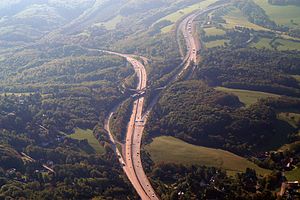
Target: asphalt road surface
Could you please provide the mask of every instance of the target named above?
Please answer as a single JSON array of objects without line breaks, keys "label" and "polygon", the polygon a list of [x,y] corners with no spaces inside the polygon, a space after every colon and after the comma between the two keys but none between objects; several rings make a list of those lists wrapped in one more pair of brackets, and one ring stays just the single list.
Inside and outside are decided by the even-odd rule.
[{"label": "asphalt road surface", "polygon": [[[135,98],[129,123],[127,129],[125,147],[124,158],[115,145],[114,146],[119,161],[122,166],[125,173],[142,200],[157,200],[159,199],[148,179],[143,169],[140,155],[142,135],[147,118],[147,114],[143,116],[144,98],[141,94]],[[194,21],[196,17],[219,7],[221,6],[216,6],[190,14],[179,24],[179,29],[183,33],[188,51],[184,59],[185,63],[182,70],[178,73],[177,77],[180,77],[188,67],[190,67],[192,63],[196,64],[198,61],[197,52],[201,49],[198,41],[194,34],[195,30]],[[120,56],[126,58],[129,63],[131,63],[139,79],[138,85],[136,89],[138,91],[144,91],[147,86],[147,76],[145,68],[143,64],[134,58],[136,56],[134,55],[123,54],[115,52],[101,50],[104,52]],[[110,130],[110,126],[109,122],[113,113],[111,113],[105,124],[105,129],[108,131],[110,139],[113,144],[116,144],[113,136]],[[145,62],[147,62],[147,58],[139,57]]]},{"label": "asphalt road surface", "polygon": [[[117,148],[115,148],[116,153],[125,173],[139,195],[142,200],[157,200],[159,199],[156,194],[149,181],[144,171],[142,166],[140,154],[142,134],[143,132],[146,119],[143,118],[144,97],[142,95],[137,97],[134,101],[132,112],[128,125],[127,129],[125,146],[124,159],[121,154]],[[147,76],[145,68],[143,64],[137,60],[133,58],[133,55],[122,54],[114,52],[108,51],[102,51],[107,53],[117,55],[126,58],[129,63],[131,63],[139,79],[138,85],[136,89],[138,91],[142,91],[146,89],[147,85]],[[112,113],[111,113],[109,118],[105,124],[105,129],[108,131],[110,139],[114,144],[116,143],[111,132],[109,128],[110,124],[109,123]],[[146,58],[141,58],[144,60]]]},{"label": "asphalt road surface", "polygon": [[181,55],[184,56],[183,62],[185,63],[181,71],[177,76],[177,78],[181,77],[184,72],[191,66],[197,64],[199,60],[198,53],[201,47],[200,44],[199,39],[195,32],[196,28],[194,22],[195,19],[200,15],[202,15],[224,6],[225,5],[217,5],[219,6],[214,6],[206,9],[195,12],[189,15],[184,19],[182,21],[179,25],[177,30],[182,32],[184,37],[187,49],[187,52],[185,56]]}]

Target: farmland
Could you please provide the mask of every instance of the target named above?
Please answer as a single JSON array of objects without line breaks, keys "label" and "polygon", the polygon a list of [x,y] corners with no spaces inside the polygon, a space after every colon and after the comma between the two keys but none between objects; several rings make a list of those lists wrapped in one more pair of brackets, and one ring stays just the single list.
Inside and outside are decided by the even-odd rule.
[{"label": "farmland", "polygon": [[89,144],[94,150],[95,152],[100,154],[105,152],[103,146],[101,146],[95,137],[94,138],[93,131],[89,129],[85,130],[78,128],[77,127],[74,134],[69,135],[70,138],[78,140],[87,140]]},{"label": "farmland", "polygon": [[104,22],[103,24],[106,28],[106,29],[110,30],[115,29],[118,23],[122,21],[121,20],[124,18],[120,15],[118,15],[108,21]]},{"label": "farmland", "polygon": [[278,118],[289,123],[289,124],[295,128],[298,128],[300,124],[300,114],[298,113],[286,112],[282,112],[278,114]]},{"label": "farmland", "polygon": [[205,34],[206,36],[217,35],[224,35],[225,33],[225,31],[221,29],[214,27],[210,27],[208,28],[204,28]]},{"label": "farmland", "polygon": [[190,165],[194,164],[198,165],[202,165],[218,167],[222,168],[230,172],[239,172],[244,171],[247,167],[250,168],[256,169],[258,173],[263,174],[267,173],[270,171],[261,168],[246,159],[224,150],[203,147],[189,144],[173,137],[165,136],[154,138],[152,143],[146,146],[146,149],[150,154],[155,163],[164,162],[168,162],[180,164]]},{"label": "farmland", "polygon": [[298,167],[292,170],[285,173],[286,178],[291,181],[298,180],[300,179],[300,170],[299,165]]},{"label": "farmland", "polygon": [[300,11],[300,7],[296,6],[283,6],[271,5],[266,1],[268,0],[254,0],[256,4],[258,4],[260,7],[264,9],[266,13],[270,18],[270,19],[275,21],[277,24],[284,25],[295,28],[300,28],[300,14],[299,16]]},{"label": "farmland", "polygon": [[271,97],[278,97],[280,96],[275,94],[262,92],[256,91],[246,90],[234,89],[222,87],[217,87],[216,90],[222,91],[224,92],[231,93],[237,96],[241,102],[245,104],[245,106],[249,106],[257,102],[259,99]]},{"label": "farmland", "polygon": [[278,39],[274,41],[278,43],[278,45],[277,49],[280,50],[300,50],[300,42],[295,42],[288,40],[281,39]]},{"label": "farmland", "polygon": [[[300,43],[298,38],[289,36],[284,33],[276,33],[276,38],[270,37],[265,37],[261,36],[256,32],[262,31],[271,32],[275,33],[275,31],[256,24],[250,22],[248,18],[243,14],[241,10],[232,6],[225,9],[225,11],[221,12],[221,17],[226,21],[221,23],[217,21],[213,21],[212,24],[208,27],[203,28],[206,37],[209,36],[222,36],[222,38],[218,38],[214,40],[203,41],[207,48],[211,48],[220,46],[224,46],[224,42],[229,42],[228,37],[228,31],[236,30],[236,27],[242,27],[250,29],[255,35],[255,39],[250,42],[247,46],[256,48],[261,49],[266,48],[266,49],[283,51],[290,50],[300,50]],[[293,21],[293,25],[297,22]],[[220,15],[217,11],[214,15],[217,13]],[[221,25],[222,29],[219,29]]]},{"label": "farmland", "polygon": [[220,46],[224,46],[225,44],[226,43],[230,41],[228,40],[213,40],[215,41],[206,42],[205,45],[206,48],[211,48]]},{"label": "farmland", "polygon": [[226,25],[225,23],[224,27],[230,29],[230,28],[234,28],[236,26],[241,26],[241,25],[248,28],[256,30],[266,30],[266,28],[260,26],[252,23],[250,22],[249,21],[246,16],[243,15],[241,11],[237,8],[231,8],[229,12],[225,15],[223,17],[224,20],[226,20]]},{"label": "farmland", "polygon": [[[177,21],[182,17],[185,16],[185,15],[197,10],[200,8],[203,9],[207,7],[211,4],[216,2],[218,0],[205,0],[198,3],[197,3],[179,10],[168,15],[160,19],[155,23],[157,23],[161,21],[166,20],[170,21],[174,24]],[[173,26],[174,25],[170,25],[166,27],[165,27],[160,31],[164,32],[167,32],[171,30]]]}]

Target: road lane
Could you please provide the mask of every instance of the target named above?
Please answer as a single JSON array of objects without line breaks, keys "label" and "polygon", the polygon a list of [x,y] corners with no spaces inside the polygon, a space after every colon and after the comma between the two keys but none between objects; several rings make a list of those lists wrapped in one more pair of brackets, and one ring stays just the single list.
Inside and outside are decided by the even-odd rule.
[{"label": "road lane", "polygon": [[[127,176],[142,200],[157,200],[159,199],[148,179],[143,169],[140,152],[141,150],[141,142],[144,129],[149,111],[143,116],[144,98],[141,94],[134,101],[133,107],[129,123],[128,124],[126,135],[124,159],[116,147],[116,150],[119,160],[123,167],[123,169]],[[187,54],[184,59],[184,64],[182,69],[175,78],[179,77],[191,66],[191,62],[195,64],[198,62],[197,53],[201,47],[198,45],[197,39],[193,33],[195,29],[193,22],[197,16],[213,10],[221,6],[217,6],[198,12],[194,13],[188,16],[180,23],[179,27],[184,35],[186,44],[188,48]],[[147,76],[145,68],[143,64],[134,58],[136,56],[134,55],[123,54],[115,52],[101,50],[104,52],[120,56],[126,58],[129,63],[131,63],[139,79],[136,90],[141,91],[145,90],[147,86]],[[115,143],[112,135],[109,129],[109,121],[104,129],[108,130],[112,142]],[[146,63],[147,59],[143,57],[140,58]]]},{"label": "road lane", "polygon": [[[122,165],[124,171],[137,192],[142,200],[157,200],[159,199],[156,194],[147,177],[143,169],[140,156],[140,152],[142,135],[144,128],[145,122],[141,122],[142,118],[143,109],[144,103],[144,96],[139,96],[135,101],[134,99],[133,107],[129,123],[128,123],[126,135],[125,147],[124,160],[117,147],[115,150],[118,156],[119,161]],[[131,63],[139,79],[138,84],[136,90],[139,91],[145,90],[147,86],[147,76],[146,71],[144,65],[133,57],[135,55],[130,55],[118,53],[110,51],[101,51],[107,53],[117,55],[126,58],[129,63]],[[116,143],[110,131],[109,126],[109,121],[113,113],[111,113],[107,123],[105,123],[105,128],[109,133],[110,140],[115,144]],[[145,61],[147,58],[141,58]]]},{"label": "road lane", "polygon": [[179,25],[178,27],[178,31],[182,33],[184,37],[187,49],[187,51],[185,55],[181,53],[183,58],[184,56],[183,62],[184,64],[182,69],[176,77],[176,79],[180,78],[184,73],[191,65],[196,66],[199,61],[198,53],[201,47],[199,41],[199,40],[195,32],[196,26],[195,28],[194,20],[200,15],[202,15],[212,11],[221,7],[223,7],[227,4],[225,1],[225,4],[215,6],[202,10],[193,13],[189,15],[184,19],[182,21]]}]

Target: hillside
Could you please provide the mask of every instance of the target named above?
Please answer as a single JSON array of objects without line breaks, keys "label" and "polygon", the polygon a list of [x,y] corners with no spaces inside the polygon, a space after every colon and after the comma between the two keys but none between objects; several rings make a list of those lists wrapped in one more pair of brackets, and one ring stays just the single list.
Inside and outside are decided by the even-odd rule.
[{"label": "hillside", "polygon": [[264,199],[268,200],[287,199],[294,191],[285,186],[287,180],[295,181],[299,178],[300,158],[300,53],[299,4],[292,0],[2,0],[0,4],[0,199],[152,199]]}]

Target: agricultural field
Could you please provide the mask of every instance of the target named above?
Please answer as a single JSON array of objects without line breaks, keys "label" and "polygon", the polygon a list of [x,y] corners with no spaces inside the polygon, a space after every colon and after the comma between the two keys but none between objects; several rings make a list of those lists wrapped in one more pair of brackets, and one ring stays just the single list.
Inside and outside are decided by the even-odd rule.
[{"label": "agricultural field", "polygon": [[[282,51],[289,50],[300,50],[300,40],[298,43],[299,38],[295,38],[282,33],[282,34],[277,35],[277,39],[273,41],[272,38],[268,38],[260,37],[256,40],[252,41],[248,46],[253,47],[260,49],[264,48]],[[255,31],[273,31],[263,27],[250,22],[246,16],[244,16],[240,9],[233,7],[229,7],[225,15],[221,16],[227,23],[221,24],[226,30],[233,29],[238,26],[246,27]],[[205,34],[206,36],[219,35],[224,35],[225,31],[216,27],[217,26],[213,26],[209,28],[204,28]],[[206,48],[210,48],[224,45],[224,40],[217,40],[211,41],[206,43]]]},{"label": "agricultural field", "polygon": [[171,25],[165,26],[165,27],[161,29],[162,34],[163,33],[167,33],[171,31],[174,26],[173,24]]},{"label": "agricultural field", "polygon": [[226,20],[226,24],[222,25],[226,28],[229,29],[233,28],[237,26],[241,26],[256,30],[256,31],[263,30],[269,30],[261,26],[254,24],[250,22],[249,21],[246,16],[243,15],[241,11],[237,8],[231,8],[229,12],[225,15],[223,17],[224,20]]},{"label": "agricultural field", "polygon": [[210,27],[208,28],[204,28],[205,34],[206,36],[217,35],[224,35],[225,33],[225,31],[221,29],[214,27]]},{"label": "agricultural field", "polygon": [[290,171],[285,172],[285,175],[288,180],[291,181],[299,180],[300,178],[300,166],[296,166],[298,167]]},{"label": "agricultural field", "polygon": [[220,46],[224,46],[226,42],[227,43],[230,41],[228,40],[213,40],[215,41],[205,42],[205,47],[207,48],[211,48]]},{"label": "agricultural field", "polygon": [[272,40],[268,38],[260,38],[255,44],[254,42],[250,44],[250,47],[254,47],[260,49],[266,48],[267,49],[273,49],[271,45],[270,44]]},{"label": "agricultural field", "polygon": [[120,15],[118,15],[116,16],[110,20],[100,24],[104,26],[105,26],[106,29],[111,30],[115,29],[118,23],[122,21],[123,17]]},{"label": "agricultural field", "polygon": [[281,6],[273,5],[269,4],[267,0],[254,0],[254,2],[264,9],[267,15],[269,16],[271,20],[275,21],[276,23],[280,25],[285,25],[294,28],[300,28],[300,14],[299,16],[300,11],[300,7],[298,6]]},{"label": "agricultural field", "polygon": [[216,167],[223,168],[231,174],[243,171],[247,168],[251,168],[256,170],[260,174],[265,174],[269,172],[269,171],[261,168],[249,161],[242,157],[236,155],[227,151],[199,146],[189,144],[179,139],[173,137],[167,136],[163,136],[154,138],[153,142],[145,147],[150,154],[153,161],[157,163],[162,162],[168,162],[181,164],[188,165],[196,164],[197,165],[203,165]]},{"label": "agricultural field", "polygon": [[[198,3],[194,4],[190,6],[188,6],[182,9],[178,10],[177,11],[166,16],[160,19],[153,24],[155,24],[163,20],[167,20],[172,22],[173,23],[174,23],[179,20],[179,19],[187,14],[188,14],[199,9],[204,9],[208,7],[211,4],[215,3],[218,0],[205,0]],[[173,26],[174,25],[170,25],[161,29],[162,32],[167,32],[171,30]]]},{"label": "agricultural field", "polygon": [[284,39],[277,39],[273,41],[269,38],[260,38],[257,42],[253,42],[249,45],[252,47],[254,47],[260,49],[266,48],[267,49],[274,49],[275,46],[276,48],[276,49],[281,51],[290,50],[300,50],[300,42],[293,41]]},{"label": "agricultural field", "polygon": [[285,112],[281,112],[279,113],[278,114],[278,118],[289,123],[289,124],[295,128],[298,128],[300,124],[300,115],[299,113]]},{"label": "agricultural field", "polygon": [[280,96],[275,94],[262,92],[257,91],[245,90],[238,89],[234,89],[222,87],[217,87],[214,89],[221,91],[234,94],[234,95],[238,96],[239,100],[243,103],[244,103],[246,107],[251,105],[257,102],[259,99],[271,97],[278,97]]},{"label": "agricultural field", "polygon": [[277,49],[280,50],[284,51],[285,50],[300,50],[300,42],[296,42],[288,40],[281,39],[277,39],[274,41],[278,44]]},{"label": "agricultural field", "polygon": [[300,144],[300,141],[296,141],[296,142],[285,144],[278,149],[278,152],[281,152],[289,150],[292,148],[295,148],[292,146],[296,146]]},{"label": "agricultural field", "polygon": [[78,128],[76,128],[75,131],[75,133],[68,136],[69,137],[73,139],[80,140],[84,140],[86,139],[90,145],[94,150],[96,153],[101,154],[105,152],[104,147],[99,144],[98,140],[94,137],[93,132],[93,131],[89,129],[85,130]]}]

